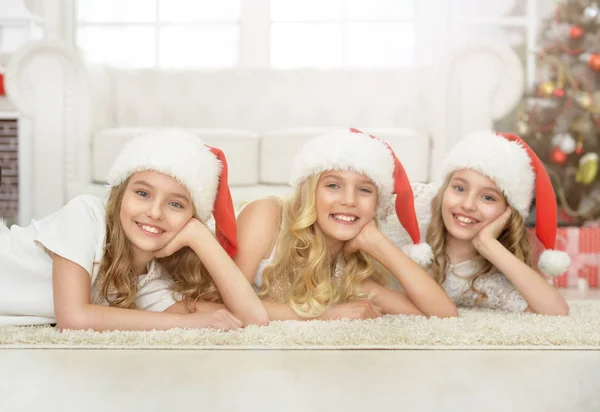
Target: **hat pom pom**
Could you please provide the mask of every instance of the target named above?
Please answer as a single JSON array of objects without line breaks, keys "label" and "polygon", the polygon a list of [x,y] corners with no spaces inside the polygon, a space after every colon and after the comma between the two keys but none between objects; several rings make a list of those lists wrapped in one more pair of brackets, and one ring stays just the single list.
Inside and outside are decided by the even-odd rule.
[{"label": "hat pom pom", "polygon": [[402,251],[410,258],[420,266],[424,268],[428,266],[433,260],[433,253],[432,249],[430,245],[426,243],[415,244],[409,245],[402,247]]},{"label": "hat pom pom", "polygon": [[538,266],[542,273],[549,276],[558,276],[564,273],[567,269],[571,262],[570,257],[565,252],[548,249],[543,252],[540,257],[538,261]]}]

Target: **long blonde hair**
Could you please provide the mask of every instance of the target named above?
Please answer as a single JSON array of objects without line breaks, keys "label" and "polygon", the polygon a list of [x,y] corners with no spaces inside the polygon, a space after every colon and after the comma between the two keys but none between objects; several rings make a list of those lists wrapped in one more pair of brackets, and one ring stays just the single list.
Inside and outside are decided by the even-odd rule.
[{"label": "long blonde hair", "polygon": [[299,316],[307,318],[316,317],[324,313],[329,306],[338,303],[366,298],[360,284],[369,278],[381,284],[385,284],[385,276],[380,265],[362,251],[345,255],[345,264],[341,273],[341,284],[339,290],[335,282],[336,256],[332,256],[328,249],[325,238],[320,231],[314,230],[317,221],[316,198],[316,190],[322,174],[317,174],[306,179],[295,192],[292,198],[282,203],[282,223],[276,244],[276,252],[272,264],[264,269],[262,285],[258,293],[261,298],[272,298],[272,286],[278,281],[289,282],[290,290],[289,296],[283,297],[283,302],[288,304]]},{"label": "long blonde hair", "polygon": [[[123,199],[129,180],[129,179],[111,190],[106,207],[106,233],[103,258],[100,267],[97,281],[100,286],[100,298],[109,302],[110,306],[132,309],[136,308],[137,282],[138,277],[135,270],[131,245],[124,232],[120,220],[120,211]],[[220,295],[210,275],[196,254],[188,247],[181,249],[172,255],[158,260],[170,275],[173,281],[171,290],[181,294],[190,311],[194,311],[196,301],[220,301]],[[117,295],[113,298],[108,296],[113,294]],[[195,210],[194,217],[198,217]]]},{"label": "long blonde hair", "polygon": [[[432,272],[434,278],[440,285],[444,283],[446,276],[446,271],[449,265],[449,258],[445,251],[447,237],[448,233],[443,221],[442,214],[442,206],[444,193],[450,184],[451,174],[449,174],[434,198],[431,203],[431,221],[427,231],[426,239],[428,244],[432,247],[434,258],[428,269]],[[509,251],[520,260],[531,266],[529,236],[522,217],[513,207],[512,213],[504,230],[498,238],[499,242]],[[472,279],[471,288],[477,279],[482,275],[488,273],[492,270],[493,266],[488,260],[485,260],[482,266]]]}]

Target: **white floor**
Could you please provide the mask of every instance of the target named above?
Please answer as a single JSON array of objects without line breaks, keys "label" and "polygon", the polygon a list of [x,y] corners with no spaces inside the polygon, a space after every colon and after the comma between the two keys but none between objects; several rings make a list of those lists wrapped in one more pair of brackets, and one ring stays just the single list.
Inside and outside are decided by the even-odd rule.
[{"label": "white floor", "polygon": [[[260,351],[232,351],[0,350],[0,411],[275,411],[474,411],[481,412],[504,411],[550,412],[561,411],[577,412],[600,411],[600,351]],[[586,295],[575,291],[566,291],[568,298],[598,298],[598,290]]]}]

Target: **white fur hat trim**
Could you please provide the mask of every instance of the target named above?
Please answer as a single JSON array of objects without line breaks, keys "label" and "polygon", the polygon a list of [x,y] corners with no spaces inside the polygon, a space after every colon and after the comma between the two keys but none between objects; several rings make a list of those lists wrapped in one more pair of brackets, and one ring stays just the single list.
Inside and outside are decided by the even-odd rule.
[{"label": "white fur hat trim", "polygon": [[386,206],[391,202],[394,189],[394,160],[391,152],[382,140],[370,138],[367,134],[352,132],[348,130],[338,130],[326,134],[317,136],[308,141],[297,154],[292,165],[290,180],[291,185],[295,188],[309,177],[322,172],[335,170],[346,171],[353,171],[369,177],[377,187],[379,195],[379,206]]},{"label": "white fur hat trim", "polygon": [[127,180],[133,173],[149,170],[153,170],[171,176],[186,187],[196,208],[200,220],[207,221],[211,216],[217,191],[222,167],[221,163],[198,136],[192,133],[180,130],[159,130],[140,134],[128,142],[117,158],[108,174],[108,182],[111,187],[118,186]]},{"label": "white fur hat trim", "polygon": [[492,132],[486,131],[471,134],[462,139],[450,152],[443,163],[441,181],[445,180],[446,176],[457,170],[464,169],[470,169],[480,172],[495,182],[502,191],[508,202],[523,216],[528,216],[535,189],[535,173],[530,163],[530,159],[525,149],[518,143],[507,139]]}]

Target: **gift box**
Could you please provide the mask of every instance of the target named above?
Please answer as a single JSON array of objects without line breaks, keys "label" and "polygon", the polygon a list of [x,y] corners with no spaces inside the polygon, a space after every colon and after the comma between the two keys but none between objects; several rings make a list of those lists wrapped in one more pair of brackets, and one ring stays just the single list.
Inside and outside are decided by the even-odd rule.
[{"label": "gift box", "polygon": [[[563,288],[572,287],[578,287],[581,278],[586,281],[589,287],[598,288],[598,278],[600,266],[600,228],[594,227],[565,227],[558,228],[555,248],[556,250],[565,251],[570,257],[572,262],[567,272],[562,275],[553,278],[553,283],[555,287]],[[541,250],[533,253],[533,262],[537,262]]]}]

